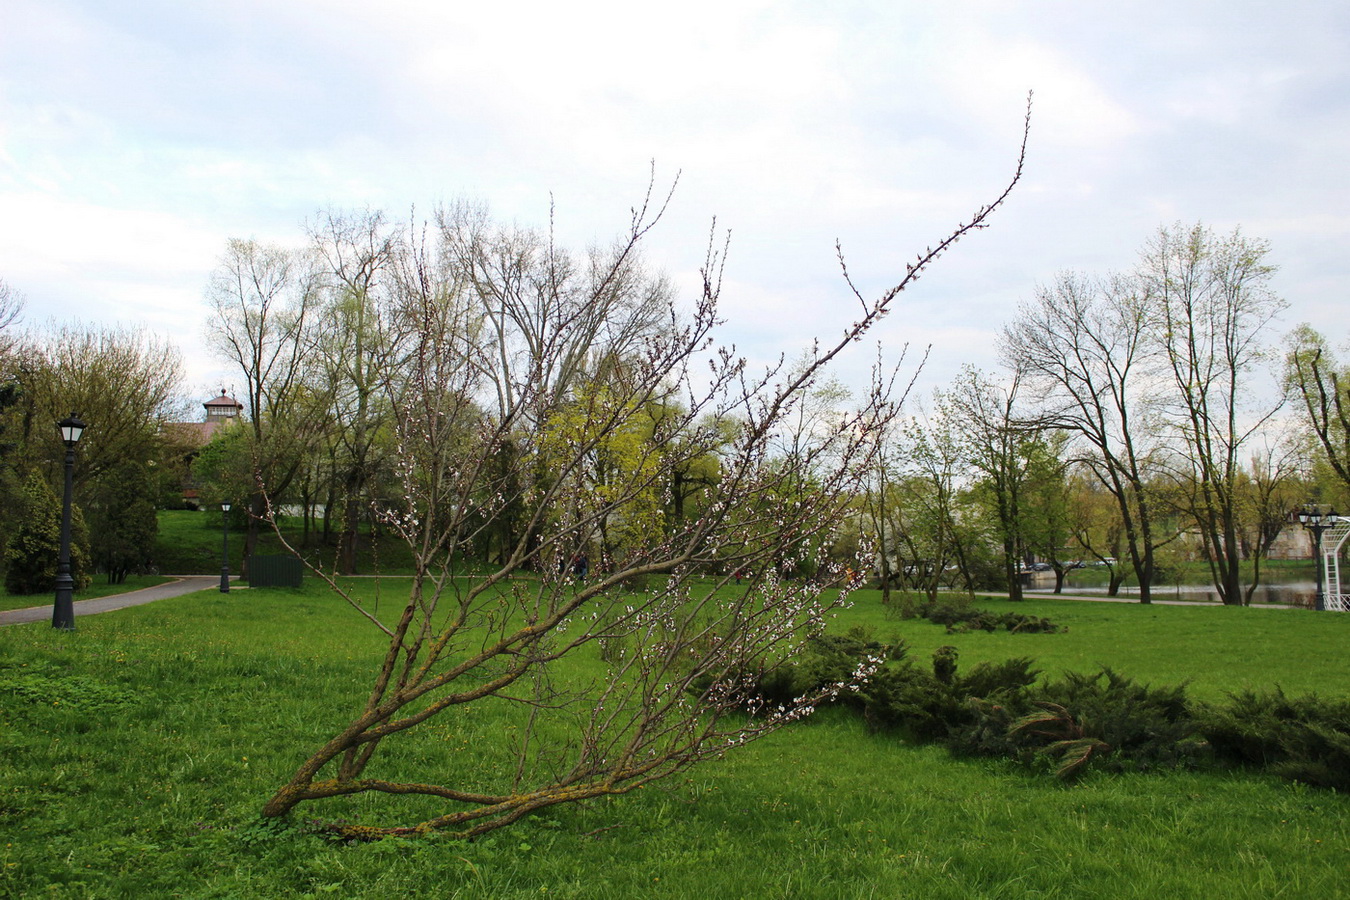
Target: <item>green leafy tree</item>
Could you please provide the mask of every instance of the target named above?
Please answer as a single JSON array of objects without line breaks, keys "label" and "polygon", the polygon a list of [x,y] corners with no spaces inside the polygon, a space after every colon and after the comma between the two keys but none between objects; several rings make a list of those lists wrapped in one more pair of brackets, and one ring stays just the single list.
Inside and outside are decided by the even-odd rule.
[{"label": "green leafy tree", "polygon": [[961,435],[966,459],[973,472],[978,474],[974,495],[988,511],[1002,552],[1003,583],[1012,601],[1023,600],[1019,572],[1027,551],[1026,521],[1023,508],[1028,488],[1030,461],[1028,450],[1035,432],[1021,423],[1016,412],[1017,397],[1021,379],[1016,373],[1008,386],[999,385],[972,367],[967,367],[949,392],[940,395],[940,404],[952,406],[946,415],[954,421]]},{"label": "green leafy tree", "polygon": [[[1066,508],[1067,521],[1077,557],[1074,561],[1075,565],[1091,560],[1107,568],[1108,575],[1107,597],[1117,596],[1130,570],[1126,555],[1126,540],[1125,525],[1117,498],[1097,477],[1095,468],[1079,462],[1070,469],[1067,482],[1068,500]],[[1160,549],[1155,546],[1153,553]]]},{"label": "green leafy tree", "polygon": [[74,473],[76,497],[83,504],[98,493],[97,485],[107,474],[129,460],[157,463],[185,452],[165,423],[183,420],[186,414],[180,391],[181,355],[173,345],[141,330],[75,323],[34,335],[19,376],[22,391],[18,404],[24,457],[30,464],[41,467],[53,478],[61,467],[65,449],[57,437],[54,423],[76,410],[89,426],[81,439]]},{"label": "green leafy tree", "polygon": [[1024,531],[1027,549],[1050,565],[1055,575],[1055,593],[1062,592],[1065,576],[1075,562],[1069,513],[1070,491],[1063,454],[1069,435],[1062,431],[1046,431],[1026,445],[1027,471],[1027,484],[1022,506]]},{"label": "green leafy tree", "polygon": [[217,506],[222,502],[236,502],[251,495],[254,491],[252,441],[250,432],[244,428],[228,428],[219,433],[195,455],[191,465],[192,476],[199,486],[202,500],[207,506]]},{"label": "green leafy tree", "polygon": [[[18,498],[18,524],[5,546],[5,586],[8,593],[22,595],[46,593],[54,590],[60,551],[61,503],[45,479],[35,472],[28,477]],[[79,506],[72,509],[71,558],[71,573],[77,590],[90,584],[88,534]]]},{"label": "green leafy tree", "polygon": [[105,573],[109,584],[122,584],[128,575],[152,564],[157,531],[156,510],[150,499],[153,493],[150,473],[146,466],[133,462],[126,462],[109,473],[102,483],[97,500],[90,508],[90,519],[93,527],[90,550],[95,567]]},{"label": "green leafy tree", "polygon": [[[539,446],[547,470],[558,470],[575,447],[586,446],[590,448],[563,478],[575,479],[577,485],[568,495],[572,500],[571,508],[559,509],[556,514],[574,519],[594,519],[601,566],[614,557],[625,557],[650,534],[665,533],[661,491],[661,445],[654,440],[650,419],[639,414],[634,400],[615,396],[615,391],[605,384],[583,385],[573,403],[556,412],[544,426]],[[561,547],[568,556],[590,553],[591,546]]]},{"label": "green leafy tree", "polygon": [[961,486],[964,458],[952,422],[940,412],[907,420],[892,445],[897,473],[887,486],[891,495],[885,504],[888,525],[887,552],[893,557],[889,567],[894,581],[904,589],[922,591],[934,599],[943,585],[973,591],[984,537],[975,530],[980,517],[965,514]]}]

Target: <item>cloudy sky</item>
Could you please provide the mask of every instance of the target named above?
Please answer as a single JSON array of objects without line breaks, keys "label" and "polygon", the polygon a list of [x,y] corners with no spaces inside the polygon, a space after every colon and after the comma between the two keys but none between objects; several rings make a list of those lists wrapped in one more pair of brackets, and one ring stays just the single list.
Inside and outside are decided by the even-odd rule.
[{"label": "cloudy sky", "polygon": [[1130,267],[1142,242],[1162,224],[1198,221],[1270,240],[1279,290],[1292,305],[1280,328],[1308,321],[1340,342],[1350,332],[1350,6],[1343,1],[985,2],[686,0],[680,3],[357,0],[5,0],[0,16],[0,277],[28,296],[27,323],[78,320],[142,325],[182,346],[193,393],[240,381],[202,351],[203,288],[229,237],[298,243],[305,220],[324,208],[378,207],[398,216],[464,197],[486,202],[500,219],[544,225],[552,197],[561,241],[577,246],[615,234],[644,190],[652,160],[663,183],[680,174],[673,208],[647,249],[650,260],[692,286],[713,217],[733,234],[723,299],[727,339],[755,358],[799,350],[816,334],[834,334],[854,306],[838,274],[833,242],[841,240],[859,286],[874,295],[898,279],[905,262],[998,193],[1013,170],[1028,90],[1036,92],[1026,178],[988,229],[964,241],[907,295],[881,336],[887,345],[933,346],[922,389],[948,381],[963,362],[995,367],[994,334],[1038,284],[1067,269],[1101,272]]}]

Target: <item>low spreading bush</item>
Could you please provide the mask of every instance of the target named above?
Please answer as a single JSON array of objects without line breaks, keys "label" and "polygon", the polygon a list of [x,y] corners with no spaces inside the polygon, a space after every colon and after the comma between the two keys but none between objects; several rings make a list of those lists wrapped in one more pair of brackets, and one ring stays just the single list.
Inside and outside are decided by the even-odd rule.
[{"label": "low spreading bush", "polygon": [[[1316,786],[1350,791],[1350,701],[1330,701],[1311,696],[1290,699],[1281,692],[1232,694],[1225,705],[1194,704],[1187,698],[1185,685],[1155,686],[1139,683],[1106,667],[1091,674],[1068,672],[1056,680],[1040,683],[1033,659],[1023,657],[976,665],[963,674],[955,647],[938,647],[928,667],[906,659],[904,642],[883,643],[857,628],[846,635],[824,635],[809,642],[804,653],[791,662],[753,675],[759,698],[772,704],[783,704],[825,685],[847,680],[863,658],[880,656],[888,661],[857,690],[841,696],[838,702],[858,710],[873,730],[892,732],[917,742],[941,744],[958,753],[1014,759],[1030,765],[1048,764],[1059,777],[1069,779],[1093,769],[1121,772],[1197,767],[1213,760],[1254,765],[1281,776]],[[938,607],[932,621],[947,625],[945,607]]]},{"label": "low spreading bush", "polygon": [[988,699],[991,703],[1020,707],[1024,705],[1026,692],[1039,675],[1029,658],[1017,658],[994,664],[978,663],[965,677],[958,673],[956,648],[942,647],[935,651],[931,673],[905,661],[883,667],[857,693],[866,720],[873,729],[898,731],[916,740],[947,742],[958,739],[976,725],[977,707],[970,701]]},{"label": "low spreading bush", "polygon": [[1278,688],[1260,694],[1249,690],[1232,694],[1225,705],[1203,705],[1200,709],[1201,728],[1217,756],[1236,763],[1260,766],[1292,780],[1343,791],[1350,790],[1350,701],[1323,699],[1314,694],[1290,699]]},{"label": "low spreading bush", "polygon": [[1107,668],[1095,674],[1066,673],[1062,680],[1045,684],[1034,700],[1037,709],[1017,720],[1009,731],[1019,745],[1055,762],[1060,777],[1073,777],[1090,763],[1112,771],[1191,767],[1207,753],[1207,747],[1182,686],[1153,687],[1140,684]]},{"label": "low spreading bush", "polygon": [[[861,662],[870,656],[895,661],[903,659],[906,652],[905,644],[897,638],[888,643],[879,641],[867,628],[855,627],[844,635],[819,635],[808,640],[799,655],[789,662],[770,666],[751,673],[742,673],[742,679],[753,685],[752,695],[771,706],[784,705],[828,685],[849,681]],[[711,680],[711,676],[695,683],[695,690],[703,691]],[[852,695],[845,695],[840,700],[856,705],[857,699]]]},{"label": "low spreading bush", "polygon": [[918,604],[914,613],[937,625],[945,625],[949,634],[959,634],[965,631],[997,631],[1001,629],[1014,633],[1039,634],[1051,634],[1064,630],[1049,619],[1018,613],[993,613],[989,610],[982,610],[968,603],[944,599]]}]

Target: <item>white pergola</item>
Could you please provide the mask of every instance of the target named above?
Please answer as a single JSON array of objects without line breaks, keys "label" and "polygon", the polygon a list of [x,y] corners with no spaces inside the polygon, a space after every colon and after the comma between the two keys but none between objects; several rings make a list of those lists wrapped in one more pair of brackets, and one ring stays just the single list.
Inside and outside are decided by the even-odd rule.
[{"label": "white pergola", "polygon": [[1344,593],[1341,582],[1339,561],[1342,548],[1350,536],[1350,516],[1330,516],[1329,520],[1330,524],[1322,535],[1321,548],[1325,605],[1326,610],[1350,612],[1350,594]]}]

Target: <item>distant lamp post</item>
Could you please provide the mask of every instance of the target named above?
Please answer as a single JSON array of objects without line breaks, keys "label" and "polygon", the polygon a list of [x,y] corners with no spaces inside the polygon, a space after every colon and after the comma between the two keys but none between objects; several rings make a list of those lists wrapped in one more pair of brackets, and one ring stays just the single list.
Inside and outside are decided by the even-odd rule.
[{"label": "distant lamp post", "polygon": [[71,547],[73,474],[75,449],[86,426],[75,412],[66,418],[56,423],[66,448],[64,471],[64,490],[59,552],[52,623],[53,628],[70,631],[75,630],[73,603],[74,583],[71,572]]},{"label": "distant lamp post", "polygon": [[1308,503],[1290,517],[1295,519],[1312,534],[1314,546],[1314,558],[1316,562],[1316,583],[1315,610],[1325,611],[1324,577],[1321,547],[1323,533],[1335,525],[1338,515],[1333,508],[1329,513],[1322,512],[1320,505]]},{"label": "distant lamp post", "polygon": [[222,563],[221,578],[219,590],[223,593],[230,592],[229,581],[228,536],[228,513],[231,508],[231,504],[227,502],[221,504],[222,512]]}]

